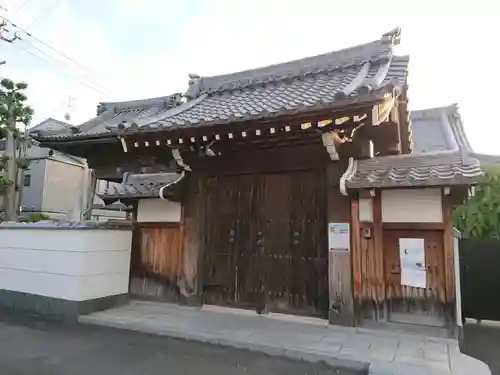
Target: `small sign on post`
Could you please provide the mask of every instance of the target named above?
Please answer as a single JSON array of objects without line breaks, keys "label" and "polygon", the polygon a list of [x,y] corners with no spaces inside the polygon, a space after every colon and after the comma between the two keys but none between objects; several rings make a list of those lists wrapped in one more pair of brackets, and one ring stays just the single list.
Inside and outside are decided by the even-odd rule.
[{"label": "small sign on post", "polygon": [[329,223],[328,228],[329,250],[332,251],[341,251],[350,252],[350,232],[349,223]]}]

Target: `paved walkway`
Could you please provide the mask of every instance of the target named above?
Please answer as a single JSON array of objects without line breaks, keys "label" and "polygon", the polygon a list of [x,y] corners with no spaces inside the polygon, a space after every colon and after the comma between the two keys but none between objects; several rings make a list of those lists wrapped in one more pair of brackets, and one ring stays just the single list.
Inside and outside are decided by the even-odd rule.
[{"label": "paved walkway", "polygon": [[369,367],[369,373],[375,375],[425,375],[430,374],[491,375],[490,369],[484,363],[460,353],[457,341],[448,339],[435,338],[365,329],[330,326],[323,320],[296,318],[278,315],[272,316],[259,316],[252,312],[232,311],[208,307],[202,309],[157,303],[133,301],[128,305],[81,317],[80,322],[140,331],[150,333],[247,349],[314,362],[324,361],[330,365],[358,369]]}]

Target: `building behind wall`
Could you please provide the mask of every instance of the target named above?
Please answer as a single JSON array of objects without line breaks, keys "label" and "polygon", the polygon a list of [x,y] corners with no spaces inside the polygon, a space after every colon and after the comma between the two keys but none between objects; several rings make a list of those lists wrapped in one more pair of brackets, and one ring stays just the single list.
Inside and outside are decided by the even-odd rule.
[{"label": "building behind wall", "polygon": [[[54,219],[61,219],[80,220],[85,202],[90,179],[88,166],[84,158],[77,157],[48,148],[41,147],[36,143],[28,147],[26,157],[30,162],[29,167],[24,173],[21,201],[21,216],[27,216],[33,214],[42,213]],[[70,124],[50,118],[29,129],[30,132],[45,131],[63,131],[71,128]],[[125,218],[125,212],[104,209],[102,201],[96,196],[94,204],[98,207],[94,211],[96,217],[101,219],[114,218]],[[97,183],[97,193],[104,190],[110,183],[105,181]],[[5,140],[0,140],[0,152],[5,151]]]}]

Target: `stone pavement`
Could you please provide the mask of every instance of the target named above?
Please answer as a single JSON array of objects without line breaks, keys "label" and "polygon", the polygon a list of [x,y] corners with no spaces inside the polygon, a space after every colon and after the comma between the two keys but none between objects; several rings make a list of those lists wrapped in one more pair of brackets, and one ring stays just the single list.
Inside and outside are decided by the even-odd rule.
[{"label": "stone pavement", "polygon": [[280,315],[257,315],[253,312],[215,308],[208,306],[203,309],[151,302],[133,301],[129,304],[105,311],[80,317],[80,322],[126,329],[258,351],[277,356],[282,356],[314,362],[323,361],[333,366],[355,369],[369,368],[369,373],[373,375],[422,375],[433,374],[442,375],[457,374],[492,375],[487,365],[461,353],[456,340],[357,328],[340,327],[328,325],[326,321],[316,319],[298,318]]}]

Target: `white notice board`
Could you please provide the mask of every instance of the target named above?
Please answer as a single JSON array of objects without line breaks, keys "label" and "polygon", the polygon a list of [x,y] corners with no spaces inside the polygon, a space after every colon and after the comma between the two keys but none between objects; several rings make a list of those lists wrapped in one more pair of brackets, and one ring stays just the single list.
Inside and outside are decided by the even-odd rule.
[{"label": "white notice board", "polygon": [[329,223],[328,228],[329,250],[332,251],[336,250],[337,251],[350,251],[350,232],[349,223]]},{"label": "white notice board", "polygon": [[424,239],[420,238],[399,238],[401,273],[401,285],[420,288],[426,288],[426,276],[425,253]]}]

